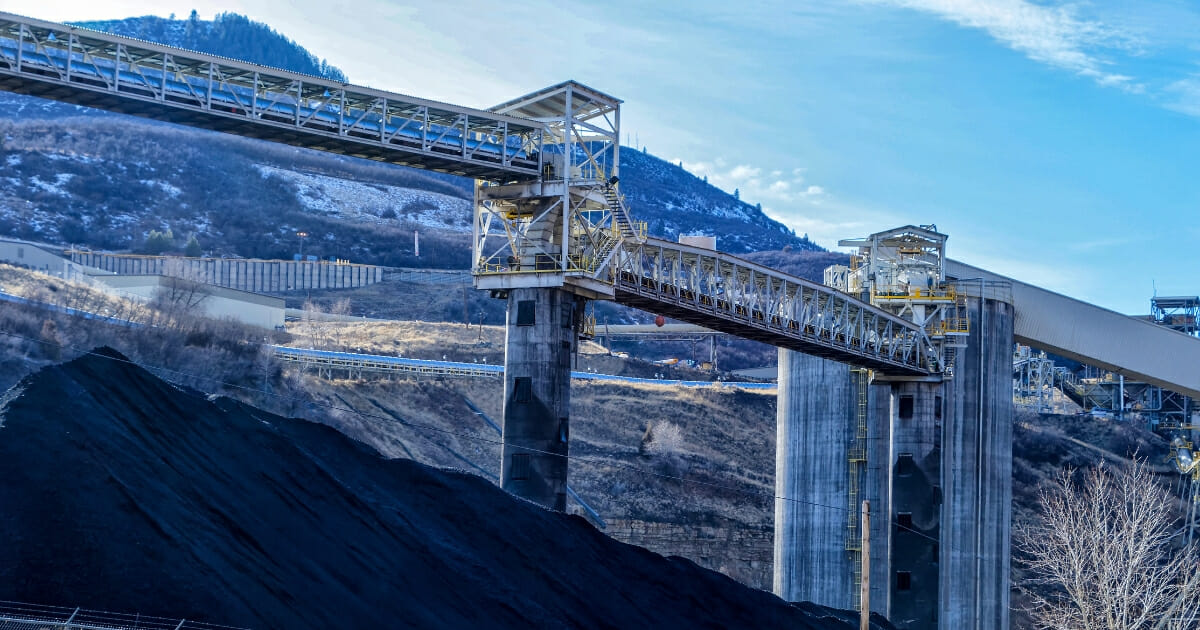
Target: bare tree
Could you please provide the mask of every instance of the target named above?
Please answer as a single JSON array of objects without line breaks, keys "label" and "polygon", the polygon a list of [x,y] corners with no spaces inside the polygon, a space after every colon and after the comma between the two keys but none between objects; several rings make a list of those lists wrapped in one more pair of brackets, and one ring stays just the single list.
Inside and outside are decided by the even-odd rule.
[{"label": "bare tree", "polygon": [[683,449],[684,440],[681,428],[677,425],[666,420],[653,426],[650,432],[650,440],[646,450],[653,454],[668,456],[680,454]]},{"label": "bare tree", "polygon": [[198,269],[181,258],[173,257],[165,260],[162,269],[164,281],[155,298],[169,310],[176,310],[189,313],[196,312],[201,303],[213,294],[211,286],[205,283],[203,276]]},{"label": "bare tree", "polygon": [[302,334],[308,337],[310,347],[315,349],[325,347],[327,343],[327,334],[323,320],[324,311],[320,305],[310,300],[305,300],[302,311]]},{"label": "bare tree", "polygon": [[342,333],[345,327],[344,321],[351,314],[351,303],[349,298],[342,298],[334,302],[329,309],[329,314],[337,316],[337,320],[329,324],[332,329],[333,344],[336,350],[346,350],[342,341]]},{"label": "bare tree", "polygon": [[1083,473],[1078,483],[1072,470],[1065,471],[1039,492],[1040,518],[1017,527],[1016,540],[1030,577],[1021,586],[1032,600],[1031,614],[1038,628],[1061,630],[1179,630],[1196,627],[1200,596],[1196,548],[1181,546],[1174,524],[1177,520],[1174,498],[1157,483],[1144,461],[1136,461],[1119,471],[1103,464]]}]

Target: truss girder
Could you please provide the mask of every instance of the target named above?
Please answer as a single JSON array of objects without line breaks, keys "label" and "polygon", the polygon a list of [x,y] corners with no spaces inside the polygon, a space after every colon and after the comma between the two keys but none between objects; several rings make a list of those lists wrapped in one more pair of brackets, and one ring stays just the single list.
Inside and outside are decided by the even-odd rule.
[{"label": "truss girder", "polygon": [[888,375],[923,376],[937,373],[937,352],[921,327],[831,288],[744,261],[730,255],[656,239],[648,239],[643,243],[624,241],[611,266],[616,301],[719,331],[880,371]]},{"label": "truss girder", "polygon": [[515,116],[467,108],[371,89],[84,29],[0,12],[0,89],[348,155],[472,176],[497,182],[538,177],[545,124]]}]

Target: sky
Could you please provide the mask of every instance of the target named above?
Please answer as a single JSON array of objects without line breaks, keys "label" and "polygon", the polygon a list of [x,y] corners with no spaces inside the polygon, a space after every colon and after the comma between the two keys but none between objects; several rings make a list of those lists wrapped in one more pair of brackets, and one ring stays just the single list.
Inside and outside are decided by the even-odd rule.
[{"label": "sky", "polygon": [[622,99],[622,141],[678,164],[741,197],[822,246],[907,224],[934,224],[947,235],[950,257],[1122,312],[1147,313],[1151,295],[1200,295],[1200,15],[1200,4],[1182,0],[1081,0],[854,0],[838,2],[693,0],[519,1],[322,2],[270,0],[108,0],[102,3],[47,0],[32,4],[0,0],[0,9],[58,22],[149,15],[186,17],[194,8],[205,19],[230,10],[266,23],[339,68],[356,84],[483,108],[570,78]]}]

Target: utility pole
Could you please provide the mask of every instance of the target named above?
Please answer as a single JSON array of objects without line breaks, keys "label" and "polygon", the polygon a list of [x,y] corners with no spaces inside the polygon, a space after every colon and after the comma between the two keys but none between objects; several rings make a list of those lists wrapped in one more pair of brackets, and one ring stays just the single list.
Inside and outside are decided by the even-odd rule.
[{"label": "utility pole", "polygon": [[861,510],[861,554],[860,607],[860,630],[869,630],[870,604],[869,599],[870,583],[870,510],[869,501],[863,500]]}]

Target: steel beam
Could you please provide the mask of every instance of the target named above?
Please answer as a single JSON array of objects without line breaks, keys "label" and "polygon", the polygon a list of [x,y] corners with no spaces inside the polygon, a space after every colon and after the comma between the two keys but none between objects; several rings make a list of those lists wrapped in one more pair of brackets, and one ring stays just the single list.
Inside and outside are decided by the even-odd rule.
[{"label": "steel beam", "polygon": [[520,117],[421,99],[66,25],[0,12],[0,89],[129,114],[326,151],[503,182],[538,177],[544,124]]}]

